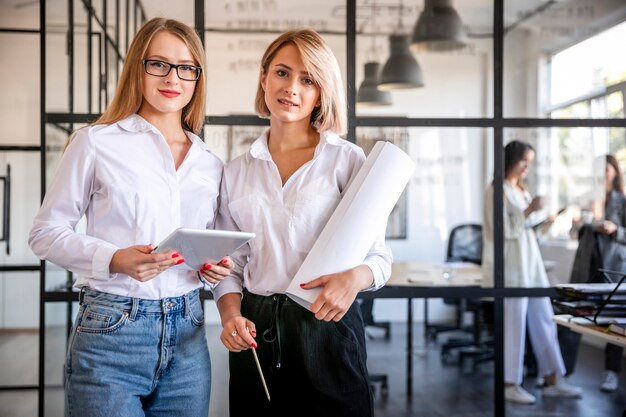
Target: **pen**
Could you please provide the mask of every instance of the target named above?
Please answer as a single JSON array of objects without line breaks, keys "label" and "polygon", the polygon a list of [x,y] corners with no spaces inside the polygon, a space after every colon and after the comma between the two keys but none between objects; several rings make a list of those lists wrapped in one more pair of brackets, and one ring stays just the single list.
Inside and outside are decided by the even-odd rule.
[{"label": "pen", "polygon": [[[261,379],[266,396],[268,400],[269,402],[270,400],[270,396],[269,392],[260,364],[255,348],[252,348],[252,353]],[[245,329],[248,330],[249,332],[249,329]]]},{"label": "pen", "polygon": [[254,357],[259,373],[268,401],[270,401],[270,396],[262,370],[260,366],[260,365],[256,351],[253,347],[252,349],[252,353]]}]

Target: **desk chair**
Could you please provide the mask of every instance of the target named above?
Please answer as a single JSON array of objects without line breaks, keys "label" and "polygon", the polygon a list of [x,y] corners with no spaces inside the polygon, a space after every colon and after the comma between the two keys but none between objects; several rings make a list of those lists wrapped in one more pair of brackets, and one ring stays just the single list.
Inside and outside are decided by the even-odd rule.
[{"label": "desk chair", "polygon": [[[474,299],[444,299],[444,303],[454,305],[456,309],[456,321],[454,325],[454,330],[459,330],[471,333],[471,337],[457,338],[449,338],[441,348],[441,357],[444,362],[449,362],[453,351],[458,351],[458,360],[463,370],[469,368],[473,370],[476,364],[493,358],[493,340],[484,339],[482,335],[485,325],[493,322],[493,304],[492,300]],[[473,223],[456,225],[451,231],[447,247],[446,262],[468,262],[480,265],[482,261],[482,225]],[[472,312],[473,324],[469,329],[464,328],[462,320],[464,311]],[[443,331],[447,331],[445,326],[434,329],[435,335]],[[429,331],[433,333],[432,327]]]},{"label": "desk chair", "polygon": [[[482,261],[482,225],[473,223],[456,225],[450,232],[447,246],[446,257],[446,262],[470,262],[480,265]],[[428,299],[425,299],[424,307],[425,309],[425,333],[428,338],[435,340],[440,333],[463,330],[463,317],[465,300],[459,299],[443,298],[444,303],[455,307],[455,320],[453,323],[439,324],[429,324],[427,319]],[[450,340],[451,346],[454,341]]]},{"label": "desk chair", "polygon": [[472,343],[459,349],[459,363],[461,370],[465,373],[474,373],[477,364],[494,359],[495,352],[494,349],[494,341],[492,336],[484,337],[482,332],[486,328],[492,329],[494,322],[494,304],[493,300],[481,299],[471,299],[468,303],[468,310],[472,312],[473,316],[472,337]]}]

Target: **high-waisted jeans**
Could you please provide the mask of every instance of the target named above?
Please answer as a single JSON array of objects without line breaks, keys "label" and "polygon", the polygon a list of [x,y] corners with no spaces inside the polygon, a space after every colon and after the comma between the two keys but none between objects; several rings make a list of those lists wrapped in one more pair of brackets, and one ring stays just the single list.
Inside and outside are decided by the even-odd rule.
[{"label": "high-waisted jeans", "polygon": [[256,325],[257,352],[272,399],[268,402],[250,349],[236,353],[230,353],[230,415],[250,417],[254,415],[291,416],[342,416],[367,417],[373,414],[372,398],[366,364],[366,351],[363,323],[358,304],[354,303],[342,319],[337,322],[320,321],[310,312],[284,295],[261,296],[245,291],[242,300],[242,314]]},{"label": "high-waisted jeans", "polygon": [[150,300],[126,297],[85,289],[80,293],[80,308],[70,336],[65,368],[66,378],[65,395],[66,417],[97,417],[122,416],[126,417],[157,416],[206,417],[208,413],[211,377],[211,368],[205,333],[203,306],[197,290],[178,297]]}]

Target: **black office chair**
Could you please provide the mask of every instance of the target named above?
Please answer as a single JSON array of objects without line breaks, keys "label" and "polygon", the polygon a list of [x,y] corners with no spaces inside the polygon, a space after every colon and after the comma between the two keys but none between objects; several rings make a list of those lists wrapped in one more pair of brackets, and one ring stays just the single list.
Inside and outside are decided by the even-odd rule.
[{"label": "black office chair", "polygon": [[450,232],[447,248],[446,259],[447,262],[468,262],[480,265],[482,262],[482,249],[483,245],[482,236],[482,225],[473,223],[456,225]]},{"label": "black office chair", "polygon": [[[446,262],[468,262],[480,265],[482,261],[482,225],[473,223],[456,225],[450,232],[447,246],[446,257]],[[444,303],[455,307],[455,320],[453,323],[437,324],[428,324],[427,317],[428,299],[425,299],[425,333],[431,340],[435,340],[439,334],[444,332],[464,330],[463,326],[464,300],[452,298],[443,298]],[[459,340],[449,340],[448,342],[451,346]],[[465,345],[464,340],[458,343]]]},{"label": "black office chair", "polygon": [[[462,369],[469,369],[473,370],[476,364],[493,358],[493,342],[490,338],[484,339],[482,333],[488,325],[493,323],[493,304],[492,300],[476,299],[450,299],[444,298],[444,303],[456,306],[456,321],[454,325],[454,330],[459,330],[472,334],[467,337],[451,337],[441,346],[441,357],[444,362],[449,362],[453,356],[452,352],[458,352],[458,362]],[[447,247],[446,262],[468,262],[480,265],[482,261],[482,225],[473,223],[456,225],[451,231]],[[465,311],[471,312],[473,317],[473,323],[468,329],[463,326],[463,315]]]}]

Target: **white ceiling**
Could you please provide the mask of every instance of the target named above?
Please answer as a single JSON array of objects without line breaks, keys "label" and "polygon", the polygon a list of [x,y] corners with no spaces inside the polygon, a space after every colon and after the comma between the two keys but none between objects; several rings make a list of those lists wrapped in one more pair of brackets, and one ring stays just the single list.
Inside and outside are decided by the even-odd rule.
[{"label": "white ceiling", "polygon": [[[322,31],[345,31],[345,2],[336,0],[205,0],[206,29],[253,31],[262,30],[280,31],[297,26],[310,26]],[[516,23],[516,30],[524,29],[538,31],[549,34],[550,41],[556,44],[589,34],[626,19],[626,0],[505,0],[505,27]],[[357,31],[391,33],[398,27],[399,4],[402,3],[402,25],[405,32],[410,31],[423,7],[423,1],[357,0]],[[454,5],[471,35],[489,36],[493,26],[493,2],[489,0],[455,0]],[[39,0],[0,0],[0,27],[38,28]],[[142,0],[147,17],[165,16],[194,24],[194,0]],[[66,26],[67,0],[46,0],[48,23],[52,29],[55,25],[61,30]],[[75,14],[78,28],[84,20],[82,1],[75,0]],[[550,4],[543,12],[532,15],[533,11],[545,4]],[[101,1],[93,1],[93,6],[101,16]],[[115,21],[114,9],[109,5],[109,21]],[[370,23],[374,11],[375,27]]]}]

